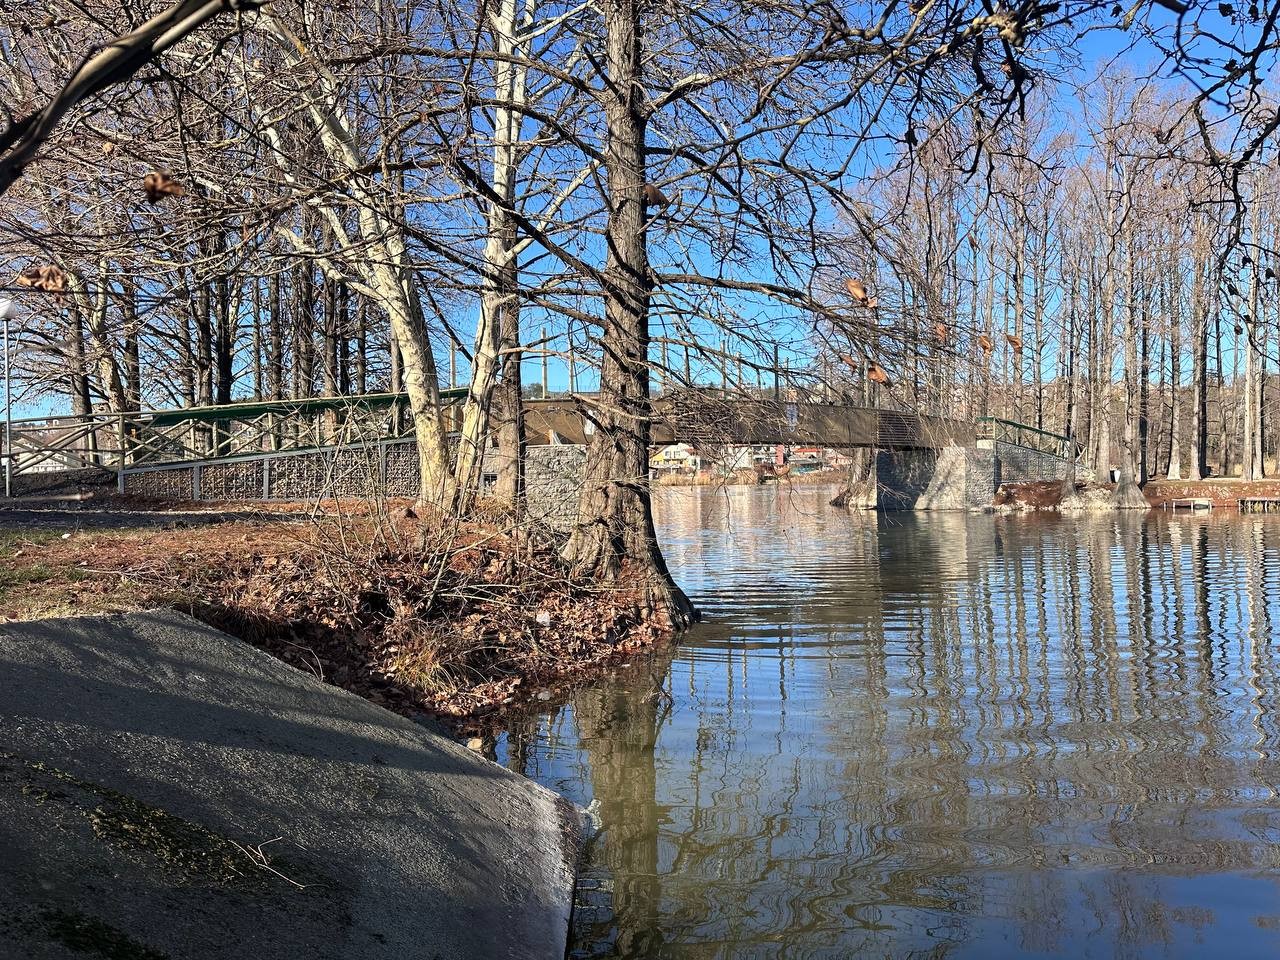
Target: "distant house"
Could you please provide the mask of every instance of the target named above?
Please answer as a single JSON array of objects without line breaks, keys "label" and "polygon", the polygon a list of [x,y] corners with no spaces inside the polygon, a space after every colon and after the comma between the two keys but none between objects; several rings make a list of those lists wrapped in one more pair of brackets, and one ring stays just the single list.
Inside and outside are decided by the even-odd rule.
[{"label": "distant house", "polygon": [[696,473],[702,466],[702,459],[695,448],[691,445],[686,443],[677,443],[663,447],[650,457],[650,468],[656,473]]},{"label": "distant house", "polygon": [[824,452],[822,448],[817,446],[795,446],[790,449],[788,463],[792,470],[797,473],[811,472],[820,469],[824,466]]},{"label": "distant house", "polygon": [[853,459],[847,451],[836,450],[832,449],[825,449],[824,454],[826,466],[832,469],[844,469],[849,467],[853,464]]}]

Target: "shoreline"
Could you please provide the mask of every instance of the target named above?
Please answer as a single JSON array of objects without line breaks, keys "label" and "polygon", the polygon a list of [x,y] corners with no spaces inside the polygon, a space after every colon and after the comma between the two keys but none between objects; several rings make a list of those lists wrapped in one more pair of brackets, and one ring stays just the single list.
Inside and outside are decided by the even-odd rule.
[{"label": "shoreline", "polygon": [[377,512],[337,501],[309,514],[278,508],[254,516],[205,510],[116,511],[0,511],[0,620],[9,622],[170,609],[197,619],[324,681],[409,718],[434,720],[462,736],[491,730],[503,718],[604,674],[620,663],[667,647],[676,634],[646,612],[639,596],[628,591],[572,582],[559,566],[553,541],[503,527],[497,518],[436,529],[399,503]]},{"label": "shoreline", "polygon": [[[328,683],[405,716],[442,723],[462,738],[487,735],[508,717],[555,699],[632,661],[667,650],[678,635],[646,613],[640,599],[623,589],[572,583],[557,564],[554,541],[503,527],[500,516],[450,527],[444,540],[429,541],[425,527],[402,502],[372,510],[369,504],[333,501],[315,505],[268,503],[260,511],[232,505],[102,500],[73,509],[25,504],[0,509],[0,622],[23,622],[58,617],[173,610],[193,617]],[[1207,497],[1217,509],[1233,509],[1241,496],[1280,496],[1280,479],[1149,482],[1144,490],[1152,510],[1177,497]],[[989,513],[1060,511],[1040,485],[1009,485]]]}]

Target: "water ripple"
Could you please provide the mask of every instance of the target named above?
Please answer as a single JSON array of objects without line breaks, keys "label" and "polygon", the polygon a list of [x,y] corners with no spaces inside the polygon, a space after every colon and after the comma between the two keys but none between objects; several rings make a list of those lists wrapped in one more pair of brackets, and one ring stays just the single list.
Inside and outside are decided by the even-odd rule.
[{"label": "water ripple", "polygon": [[671,659],[639,664],[616,680],[584,691],[568,707],[515,728],[500,747],[503,760],[597,811],[604,830],[589,850],[576,932],[575,957],[734,958],[1280,955],[1280,719],[1280,517],[1086,517],[860,516],[826,508],[826,490],[744,489],[663,492],[658,518],[671,567],[707,616]]}]

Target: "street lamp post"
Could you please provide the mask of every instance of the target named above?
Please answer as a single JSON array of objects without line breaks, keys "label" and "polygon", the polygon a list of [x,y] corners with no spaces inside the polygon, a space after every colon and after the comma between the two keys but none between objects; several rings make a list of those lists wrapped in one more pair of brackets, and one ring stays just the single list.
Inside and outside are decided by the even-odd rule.
[{"label": "street lamp post", "polygon": [[5,427],[4,450],[5,461],[4,480],[4,493],[7,499],[12,497],[13,458],[12,445],[12,415],[9,334],[9,322],[14,306],[13,301],[0,297],[0,318],[3,322],[3,353],[5,396]]}]

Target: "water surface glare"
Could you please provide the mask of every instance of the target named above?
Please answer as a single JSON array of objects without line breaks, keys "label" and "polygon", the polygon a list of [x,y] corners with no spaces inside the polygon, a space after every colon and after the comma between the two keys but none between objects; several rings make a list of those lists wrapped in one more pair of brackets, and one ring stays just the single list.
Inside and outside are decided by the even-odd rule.
[{"label": "water surface glare", "polygon": [[604,830],[588,848],[571,956],[632,958],[1071,957],[1280,956],[1280,733],[1276,716],[1280,683],[1280,516],[1091,516],[852,515],[825,507],[830,490],[770,488],[662,490],[657,508],[661,537],[673,570],[706,617],[673,655],[632,668],[511,729],[498,744],[499,759],[585,806],[591,802]]}]

